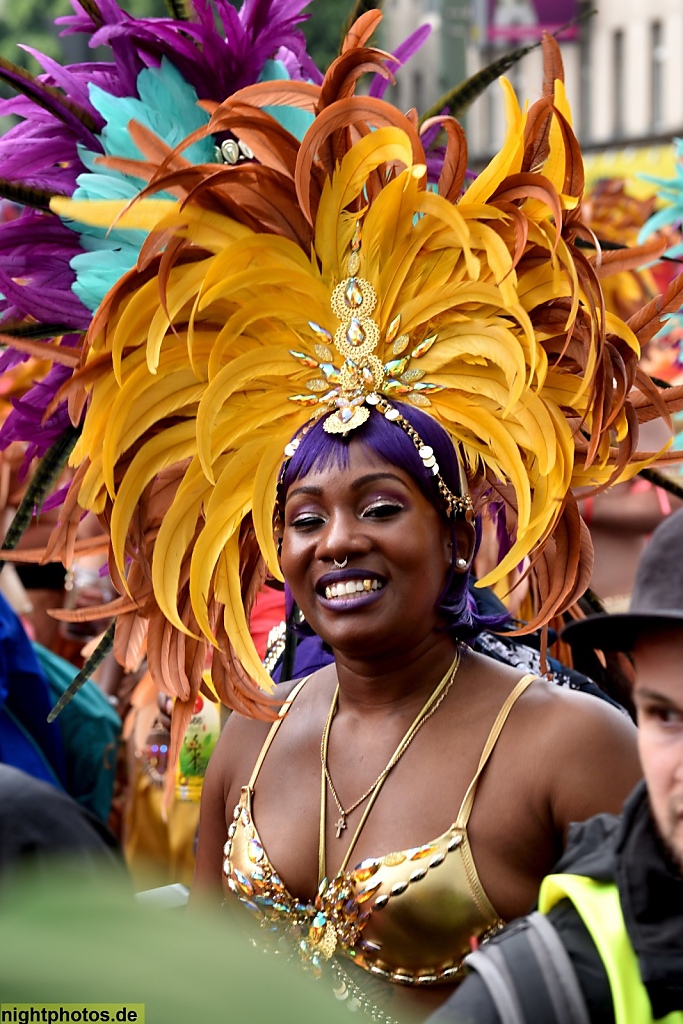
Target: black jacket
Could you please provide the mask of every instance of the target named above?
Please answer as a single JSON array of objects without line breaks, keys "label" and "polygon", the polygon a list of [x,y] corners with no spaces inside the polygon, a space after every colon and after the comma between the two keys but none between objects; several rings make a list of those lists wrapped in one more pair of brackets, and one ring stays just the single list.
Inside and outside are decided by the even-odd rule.
[{"label": "black jacket", "polygon": [[19,875],[30,865],[35,881],[41,876],[48,880],[54,876],[56,862],[60,862],[64,880],[68,863],[74,875],[83,882],[106,874],[127,879],[127,871],[115,838],[95,814],[55,787],[9,765],[0,764],[0,898],[4,891],[12,889]]},{"label": "black jacket", "polygon": [[[669,859],[654,828],[644,783],[640,783],[628,799],[620,816],[602,815],[572,826],[567,850],[553,873],[571,873],[617,884],[627,931],[638,959],[642,981],[647,989],[655,1019],[683,1008],[683,877]],[[614,1016],[609,984],[598,953],[580,917],[568,900],[564,900],[551,911],[550,918],[569,953],[593,1024],[613,1024]],[[498,1024],[499,1016],[479,975],[472,972],[438,1012],[430,1017],[428,1024]],[[521,969],[517,968],[516,985],[522,1007],[530,1024],[554,1024],[555,1018],[550,1005],[541,1004],[538,994],[542,987],[535,984],[536,961],[530,957]],[[491,943],[511,950],[511,943],[520,944],[524,921],[511,924]]]}]

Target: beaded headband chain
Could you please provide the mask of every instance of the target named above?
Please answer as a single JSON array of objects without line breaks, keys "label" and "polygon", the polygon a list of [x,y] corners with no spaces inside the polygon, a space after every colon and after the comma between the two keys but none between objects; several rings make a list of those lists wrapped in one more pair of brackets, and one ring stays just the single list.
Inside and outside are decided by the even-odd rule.
[{"label": "beaded headband chain", "polygon": [[[435,477],[443,509],[448,517],[461,517],[470,523],[474,517],[474,512],[461,459],[456,452],[461,494],[455,494],[448,486],[442,476],[432,448],[424,442],[415,428],[398,410],[381,397],[378,402],[374,403],[378,413],[382,413],[386,419],[401,428],[410,438],[419,454],[426,471]],[[319,417],[302,427],[297,436],[285,446],[284,453],[286,457],[282,466],[278,483],[278,493],[281,488],[289,459],[294,455],[302,439]],[[282,518],[282,500],[279,493],[276,506],[276,518]],[[327,429],[327,419],[323,425],[323,429]]]}]

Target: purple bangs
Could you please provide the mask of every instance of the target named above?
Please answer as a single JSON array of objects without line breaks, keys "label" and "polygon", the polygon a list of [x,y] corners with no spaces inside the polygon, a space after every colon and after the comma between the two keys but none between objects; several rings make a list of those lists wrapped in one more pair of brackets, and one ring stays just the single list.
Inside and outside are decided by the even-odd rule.
[{"label": "purple bangs", "polygon": [[[436,478],[424,465],[412,440],[404,430],[373,409],[367,422],[347,435],[329,434],[323,428],[324,416],[300,437],[297,449],[285,467],[279,490],[280,501],[284,506],[290,486],[311,472],[334,466],[343,469],[349,465],[349,445],[356,441],[369,453],[392,465],[399,467],[411,477],[427,500],[433,505],[450,528],[455,549],[455,522],[447,516]],[[452,570],[437,603],[437,609],[444,619],[447,631],[456,639],[470,640],[489,628],[498,628],[507,621],[507,617],[483,617],[478,615],[475,602],[469,591],[469,573],[456,573]],[[392,403],[418,433],[422,441],[433,449],[442,479],[454,494],[459,495],[461,491],[458,457],[450,437],[434,418],[413,407],[397,402]],[[477,548],[480,540],[480,522],[475,521]]]},{"label": "purple bangs", "polygon": [[[321,417],[300,439],[300,444],[287,465],[281,486],[283,501],[290,485],[310,472],[333,466],[346,469],[349,461],[349,444],[355,440],[370,453],[393,465],[400,467],[412,477],[426,498],[445,516],[445,512],[435,478],[425,466],[410,438],[403,429],[385,418],[381,413],[373,410],[367,423],[346,435],[330,434],[325,431],[323,425],[325,417]],[[402,403],[392,403],[416,430],[424,442],[432,447],[444,481],[455,494],[460,494],[459,470],[455,449],[449,436],[432,417]]]}]

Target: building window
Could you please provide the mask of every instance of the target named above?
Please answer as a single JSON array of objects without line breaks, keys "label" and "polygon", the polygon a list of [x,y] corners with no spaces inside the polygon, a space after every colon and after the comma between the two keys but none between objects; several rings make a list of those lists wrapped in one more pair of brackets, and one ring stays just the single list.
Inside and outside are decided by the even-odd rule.
[{"label": "building window", "polygon": [[624,112],[625,108],[624,95],[624,33],[621,29],[613,33],[612,56],[613,84],[613,134],[618,138],[622,137],[625,133]]},{"label": "building window", "polygon": [[662,22],[652,22],[650,28],[650,50],[651,54],[650,65],[650,111],[651,127],[653,132],[661,131],[664,123],[664,73],[665,51]]}]

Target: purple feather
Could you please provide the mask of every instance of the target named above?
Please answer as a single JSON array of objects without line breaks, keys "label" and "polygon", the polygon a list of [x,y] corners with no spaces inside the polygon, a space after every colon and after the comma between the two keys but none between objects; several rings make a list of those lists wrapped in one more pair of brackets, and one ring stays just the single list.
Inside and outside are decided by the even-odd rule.
[{"label": "purple feather", "polygon": [[1,76],[4,80],[33,99],[36,104],[51,112],[56,119],[60,121],[70,129],[77,140],[87,145],[92,142],[92,133],[86,126],[80,118],[61,102],[58,97],[51,95],[42,88],[40,79],[30,82],[22,76],[4,68]]},{"label": "purple feather", "polygon": [[[111,0],[98,0],[103,22],[98,24],[73,0],[73,14],[57,20],[64,34],[87,33],[91,47],[110,45],[114,62],[87,62],[65,66],[26,46],[45,71],[31,86],[9,72],[7,77],[29,92],[0,102],[0,114],[13,114],[25,119],[0,139],[0,177],[54,193],[73,195],[78,175],[85,171],[76,146],[79,142],[92,152],[103,152],[99,139],[57,98],[45,93],[41,83],[57,88],[88,115],[99,131],[105,121],[90,102],[89,85],[94,84],[114,96],[137,96],[137,79],[144,67],[159,66],[164,57],[170,60],[201,97],[220,102],[237,89],[257,80],[264,63],[285,45],[288,68],[292,77],[302,77],[302,68],[311,69],[303,35],[296,27],[303,18],[304,0],[247,0],[240,13],[226,0],[192,0],[193,21],[178,21],[168,18],[134,19]],[[69,262],[83,250],[78,235],[53,216],[30,211],[14,222],[0,223],[0,322],[30,317],[41,323],[63,323],[81,331],[89,326],[91,314],[71,290],[75,277]],[[49,383],[35,394],[43,398],[49,393]],[[215,13],[225,29],[225,38],[218,29]]]},{"label": "purple feather", "polygon": [[[432,29],[431,25],[425,23],[416,30],[392,52],[397,61],[395,66],[397,70],[405,64],[409,58],[419,50],[431,33]],[[375,75],[369,88],[368,93],[371,97],[382,98],[387,88],[392,84],[391,80],[379,75]]]},{"label": "purple feather", "polygon": [[71,102],[83,108],[96,123],[99,131],[104,125],[104,121],[95,108],[91,104],[87,87],[88,81],[83,74],[61,65],[56,61],[29,46],[22,45],[21,49],[30,54],[43,67],[45,74],[42,79],[49,84],[62,90]]},{"label": "purple feather", "polygon": [[34,276],[34,287],[30,288],[16,283],[10,275],[0,269],[0,290],[8,301],[13,303],[20,316],[29,316],[41,323],[63,322],[75,327],[81,326],[86,330],[90,319],[90,313],[67,285],[68,277],[66,271],[50,274],[50,266],[45,272]]},{"label": "purple feather", "polygon": [[70,424],[70,420],[66,402],[60,404],[52,415],[45,420],[45,411],[59,389],[71,377],[71,371],[66,367],[54,365],[44,379],[35,383],[33,387],[21,398],[12,400],[12,410],[0,428],[0,449],[4,449],[14,441],[29,441],[22,467],[24,473],[34,458],[41,458],[54,442],[61,437]]}]

